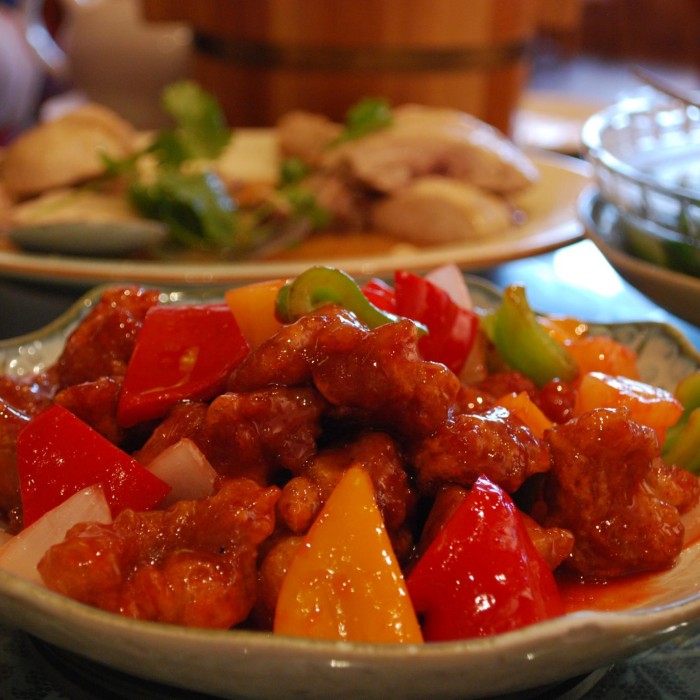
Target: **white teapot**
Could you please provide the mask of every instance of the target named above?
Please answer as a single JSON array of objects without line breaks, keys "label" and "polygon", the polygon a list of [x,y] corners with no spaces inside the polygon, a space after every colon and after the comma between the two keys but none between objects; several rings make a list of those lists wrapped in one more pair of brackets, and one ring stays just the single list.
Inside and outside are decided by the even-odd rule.
[{"label": "white teapot", "polygon": [[63,17],[56,42],[45,26],[43,18],[43,0],[22,0],[27,40],[52,76],[69,84],[88,99],[109,107],[140,128],[155,128],[163,125],[165,116],[160,105],[160,94],[164,86],[189,74],[191,30],[183,24],[172,22],[148,22],[141,17],[140,0],[59,0]]}]

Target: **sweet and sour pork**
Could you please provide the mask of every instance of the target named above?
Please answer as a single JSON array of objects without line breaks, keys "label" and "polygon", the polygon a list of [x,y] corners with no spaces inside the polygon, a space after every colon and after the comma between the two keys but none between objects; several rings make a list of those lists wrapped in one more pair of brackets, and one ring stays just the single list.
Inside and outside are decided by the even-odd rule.
[{"label": "sweet and sour pork", "polygon": [[558,423],[540,439],[495,399],[507,388],[524,389],[551,414],[567,415],[572,398],[555,382],[540,390],[516,373],[501,373],[478,387],[466,387],[441,364],[424,361],[419,354],[417,326],[406,320],[369,330],[349,311],[329,305],[286,326],[252,352],[230,376],[224,392],[209,402],[181,402],[160,421],[124,430],[114,430],[115,397],[145,312],[158,298],[139,289],[109,293],[73,333],[43,389],[30,401],[21,389],[3,390],[0,414],[0,508],[19,519],[16,481],[13,477],[13,441],[21,427],[52,395],[111,439],[133,447],[134,456],[146,465],[167,447],[187,436],[200,448],[219,475],[215,496],[199,501],[184,501],[165,511],[121,514],[112,525],[79,525],[45,558],[40,569],[48,585],[74,598],[131,616],[187,624],[225,627],[243,623],[268,629],[281,580],[295,550],[347,467],[361,465],[371,476],[378,504],[400,561],[409,566],[414,552],[482,474],[516,497],[526,490],[535,494],[525,519],[533,540],[552,568],[560,565],[586,578],[604,578],[670,566],[682,547],[683,533],[679,512],[694,506],[700,494],[697,479],[662,461],[654,432],[631,421],[623,410],[600,410]]}]

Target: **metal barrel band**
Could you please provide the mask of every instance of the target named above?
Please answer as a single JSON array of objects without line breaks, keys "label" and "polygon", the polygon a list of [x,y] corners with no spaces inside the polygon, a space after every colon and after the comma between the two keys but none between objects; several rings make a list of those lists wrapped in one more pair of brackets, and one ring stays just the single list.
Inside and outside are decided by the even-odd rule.
[{"label": "metal barrel band", "polygon": [[477,47],[453,46],[431,48],[419,47],[390,47],[364,46],[347,47],[327,46],[290,46],[266,42],[220,37],[199,32],[193,37],[196,50],[203,54],[244,67],[267,69],[283,68],[288,70],[375,71],[413,72],[424,71],[456,71],[500,67],[523,60],[530,52],[530,42],[522,40],[490,46]]}]

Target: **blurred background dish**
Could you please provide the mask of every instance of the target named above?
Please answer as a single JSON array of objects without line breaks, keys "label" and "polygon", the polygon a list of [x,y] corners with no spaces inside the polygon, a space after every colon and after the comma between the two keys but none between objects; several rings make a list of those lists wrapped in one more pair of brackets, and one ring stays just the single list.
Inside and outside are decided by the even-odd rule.
[{"label": "blurred background dish", "polygon": [[700,305],[696,302],[700,296],[700,108],[674,99],[647,86],[588,118],[582,130],[582,153],[592,166],[596,187],[582,195],[579,210],[588,234],[621,275],[650,298],[685,320],[700,325]]},{"label": "blurred background dish", "polygon": [[626,97],[588,119],[582,131],[583,153],[593,167],[593,176],[603,197],[619,210],[619,235],[624,239],[627,250],[647,261],[686,274],[700,276],[700,108],[673,100],[652,90],[643,90],[638,96]]},{"label": "blurred background dish", "polygon": [[627,281],[658,304],[679,317],[700,327],[700,278],[679,272],[674,270],[645,260],[634,255],[631,251],[623,231],[627,224],[616,206],[605,199],[593,186],[580,197],[579,212],[588,236],[620,275]]}]

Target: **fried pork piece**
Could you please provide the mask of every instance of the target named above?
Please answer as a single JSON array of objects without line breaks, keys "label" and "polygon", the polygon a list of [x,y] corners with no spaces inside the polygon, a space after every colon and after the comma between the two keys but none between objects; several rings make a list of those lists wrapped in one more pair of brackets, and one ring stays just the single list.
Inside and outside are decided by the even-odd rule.
[{"label": "fried pork piece", "polygon": [[11,406],[4,399],[0,397],[0,519],[4,518],[8,520],[11,533],[21,526],[21,503],[17,470],[16,440],[20,430],[31,420],[31,415]]},{"label": "fried pork piece", "polygon": [[263,488],[246,478],[226,481],[214,496],[200,501],[181,501],[165,511],[139,512],[123,511],[112,524],[83,523],[72,528],[63,542],[53,546],[39,563],[39,571],[48,587],[83,603],[135,618],[199,627],[228,628],[245,620],[253,607],[257,592],[257,547],[273,532],[275,503],[279,496],[278,487]]},{"label": "fried pork piece", "polygon": [[493,408],[496,404],[495,398],[488,392],[474,386],[462,384],[458,393],[453,411],[455,414],[470,413],[481,413],[488,409]]},{"label": "fried pork piece", "polygon": [[262,483],[268,483],[275,469],[280,468],[297,471],[316,450],[316,441],[321,433],[320,417],[327,404],[313,388],[269,387],[258,391],[243,393],[226,393],[216,398],[207,410],[202,428],[204,454],[219,474],[230,476],[246,476]]},{"label": "fried pork piece", "polygon": [[416,105],[404,105],[393,110],[394,122],[389,126],[325,150],[320,166],[330,170],[341,169],[371,188],[384,193],[396,192],[418,177],[437,174],[460,180],[490,191],[503,194],[520,191],[538,179],[538,169],[523,152],[495,129],[474,117],[454,109],[438,109]]},{"label": "fried pork piece", "polygon": [[227,391],[248,391],[271,385],[296,386],[308,383],[311,379],[311,367],[331,353],[351,349],[368,331],[352,313],[340,307],[328,306],[312,314],[306,315],[294,323],[285,326],[248,355],[231,376],[227,387]]},{"label": "fried pork piece", "polygon": [[658,475],[651,474],[660,451],[655,432],[631,420],[624,409],[597,409],[546,432],[552,455],[552,468],[545,481],[545,498],[548,510],[543,522],[544,526],[556,526],[570,530],[575,536],[575,547],[564,565],[573,572],[588,579],[607,579],[638,572],[657,570],[672,565],[682,548],[684,531],[677,508],[660,497],[649,482],[658,483]]},{"label": "fried pork piece", "polygon": [[0,399],[4,400],[7,404],[29,415],[34,415],[50,405],[56,390],[56,373],[54,368],[50,368],[46,371],[26,377],[18,377],[0,376]]},{"label": "fried pork piece", "polygon": [[305,476],[294,476],[283,486],[281,495],[277,505],[277,516],[278,524],[285,527],[294,534],[302,534],[307,531],[320,511],[323,504],[319,487],[309,478]]},{"label": "fried pork piece", "polygon": [[431,432],[434,427],[446,419],[460,389],[459,379],[440,364],[423,361],[418,351],[418,333],[415,325],[409,321],[386,324],[370,331],[352,313],[334,306],[327,306],[283,328],[249,355],[229,379],[228,390],[232,392],[246,391],[270,385],[295,386],[311,382],[319,392],[333,407],[337,407],[336,418],[354,419],[416,439]]},{"label": "fried pork piece", "polygon": [[429,434],[448,417],[460,389],[459,379],[443,365],[423,360],[418,351],[418,332],[415,324],[405,319],[394,323],[386,324],[366,333],[354,347],[340,352],[334,352],[313,365],[312,372],[314,384],[322,395],[333,405],[347,411],[364,413],[368,422],[375,427],[388,430],[412,441],[418,440]]},{"label": "fried pork piece", "polygon": [[404,524],[415,506],[416,496],[409,482],[403,459],[395,442],[389,435],[379,432],[369,432],[360,435],[357,439],[334,448],[322,450],[312,457],[303,467],[303,474],[318,487],[322,503],[326,501],[346,470],[352,466],[360,466],[366,470],[371,477],[375,492],[375,498],[388,531],[396,531]]},{"label": "fried pork piece", "polygon": [[56,365],[59,386],[63,388],[104,377],[121,377],[125,375],[127,365],[135,344],[136,337],[148,309],[158,303],[158,291],[134,288],[115,288],[106,291],[88,315],[73,332],[68,339]]},{"label": "fried pork piece", "polygon": [[680,514],[686,513],[695,506],[700,498],[700,482],[695,475],[682,468],[672,465],[668,465],[660,458],[655,458],[652,463],[651,467],[646,477],[646,482],[658,498],[668,504],[677,508]]},{"label": "fried pork piece", "polygon": [[536,439],[529,429],[514,417],[504,407],[496,406],[479,413],[468,413],[456,415],[441,425],[416,447],[413,461],[420,491],[429,494],[435,493],[443,484],[452,483],[467,487],[471,486],[482,474],[509,493],[514,493],[530,475],[547,471],[550,467],[549,451],[544,443]]},{"label": "fried pork piece", "polygon": [[55,403],[63,406],[110,441],[116,445],[121,444],[124,437],[124,431],[117,422],[117,409],[119,394],[122,383],[120,379],[114,379],[110,377],[102,377],[94,381],[71,386],[58,392],[55,398]]},{"label": "fried pork piece", "polygon": [[51,370],[26,378],[14,378],[0,375],[0,520],[6,519],[12,532],[21,526],[21,503],[17,471],[16,444],[17,435],[21,429],[31,418],[49,405],[55,390],[55,373]]},{"label": "fried pork piece", "polygon": [[177,443],[180,439],[189,438],[197,445],[200,450],[204,451],[204,444],[201,431],[208,407],[205,403],[188,401],[176,404],[152,433],[141,449],[134,453],[134,457],[143,465],[147,465],[166,448]]},{"label": "fried pork piece", "polygon": [[534,382],[521,373],[513,370],[504,370],[497,372],[493,372],[483,381],[479,385],[479,389],[486,392],[496,399],[508,394],[525,392],[534,401],[537,395],[537,388]]},{"label": "fried pork piece", "polygon": [[336,446],[322,449],[308,460],[301,469],[301,473],[288,481],[283,488],[277,507],[279,531],[301,535],[306,533],[344,473],[350,466],[360,466],[366,470],[372,479],[377,503],[399,562],[407,559],[413,546],[413,537],[410,520],[416,504],[417,497],[409,481],[405,463],[394,440],[387,434],[379,432],[367,432],[352,440]]},{"label": "fried pork piece", "polygon": [[327,405],[320,395],[310,387],[273,387],[248,392],[231,392],[220,395],[209,405],[197,402],[184,402],[175,406],[153,432],[141,449],[134,453],[136,460],[146,465],[165,449],[183,438],[190,438],[203,453],[217,472],[223,476],[246,476],[260,483],[267,483],[275,469],[280,468],[297,471],[316,450],[316,440],[321,433],[320,418]]},{"label": "fried pork piece", "polygon": [[574,535],[566,529],[555,527],[544,528],[531,517],[525,513],[521,513],[527,532],[536,548],[551,570],[556,570],[570,554],[574,545]]},{"label": "fried pork piece", "polygon": [[266,630],[272,630],[276,606],[282,582],[297,551],[303,542],[303,537],[295,535],[285,535],[269,541],[269,546],[262,559],[259,570],[258,594],[252,616],[257,627]]}]

